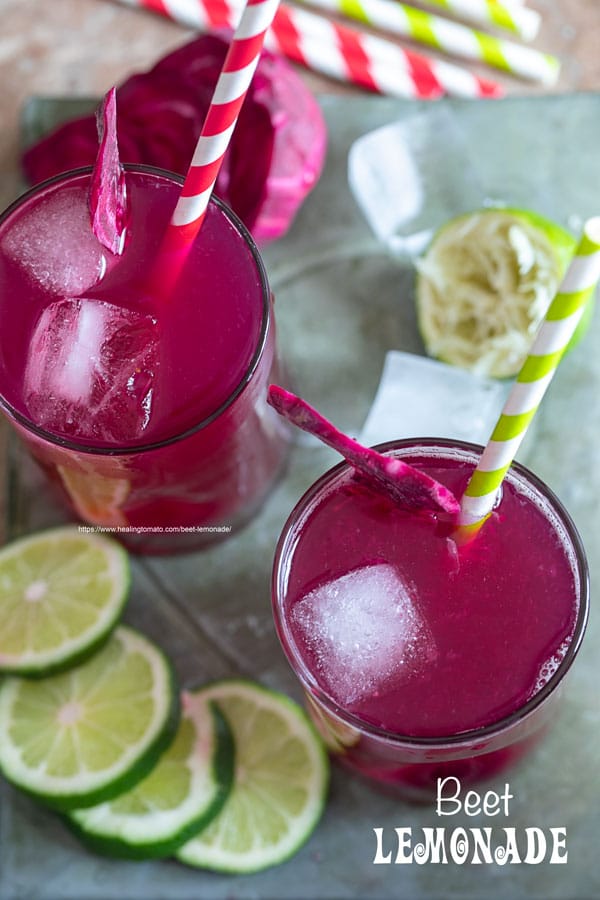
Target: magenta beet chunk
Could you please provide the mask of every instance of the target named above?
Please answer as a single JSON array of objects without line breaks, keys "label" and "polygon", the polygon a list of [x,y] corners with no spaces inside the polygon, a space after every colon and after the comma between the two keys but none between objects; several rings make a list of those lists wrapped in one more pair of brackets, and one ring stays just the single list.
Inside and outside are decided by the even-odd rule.
[{"label": "magenta beet chunk", "polygon": [[273,384],[268,391],[268,401],[280,414],[297,427],[312,434],[341,454],[371,485],[384,492],[400,506],[408,510],[441,512],[456,515],[461,507],[450,490],[424,473],[402,461],[382,454],[363,445],[341,432],[312,407],[299,397]]},{"label": "magenta beet chunk", "polygon": [[[304,198],[314,186],[322,169],[326,147],[326,128],[320,107],[299,76],[285,60],[267,51],[263,51],[218,178],[216,191],[238,214],[260,243],[276,238],[287,230]],[[131,76],[117,90],[119,116],[117,126],[120,154],[122,162],[150,164],[185,175],[192,157],[228,47],[228,40],[213,34],[200,37],[163,58],[148,72]],[[28,182],[34,183],[73,167],[93,163],[97,147],[93,118],[89,116],[64,125],[24,153],[22,163]]]},{"label": "magenta beet chunk", "polygon": [[106,95],[98,114],[98,131],[100,142],[98,153],[92,174],[88,198],[92,220],[92,230],[98,241],[113,254],[120,255],[123,249],[123,239],[127,218],[127,202],[125,174],[120,162],[116,126],[116,92],[113,87]]}]

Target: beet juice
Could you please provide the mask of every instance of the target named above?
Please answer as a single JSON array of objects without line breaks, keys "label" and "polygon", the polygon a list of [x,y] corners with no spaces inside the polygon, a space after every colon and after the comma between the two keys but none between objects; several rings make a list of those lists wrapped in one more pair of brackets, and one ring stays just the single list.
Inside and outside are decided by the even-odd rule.
[{"label": "beet juice", "polygon": [[[301,500],[288,521],[278,546],[274,576],[274,610],[279,635],[288,657],[307,694],[309,710],[332,750],[353,770],[394,787],[411,798],[427,797],[434,793],[438,776],[456,775],[464,784],[493,775],[528,749],[547,723],[558,687],[579,646],[587,614],[587,568],[578,533],[560,503],[542,483],[522,467],[514,465],[503,486],[501,500],[473,542],[458,548],[453,538],[453,524],[438,515],[404,511],[389,498],[357,478],[345,463],[328,472]],[[477,458],[477,448],[440,441],[402,441],[385,448],[446,486],[460,498]]]},{"label": "beet juice", "polygon": [[30,450],[82,519],[92,524],[111,527],[135,549],[163,551],[200,545],[241,525],[256,511],[283,465],[287,446],[285,431],[265,402],[266,387],[277,371],[272,300],[262,263],[251,237],[235,215],[216,199],[211,200],[201,232],[191,249],[172,297],[155,299],[149,292],[148,277],[180,191],[181,180],[159,170],[127,167],[128,218],[122,255],[113,255],[102,247],[92,233],[88,205],[90,173],[82,170],[45,182],[14,203],[0,220],[0,402]]}]

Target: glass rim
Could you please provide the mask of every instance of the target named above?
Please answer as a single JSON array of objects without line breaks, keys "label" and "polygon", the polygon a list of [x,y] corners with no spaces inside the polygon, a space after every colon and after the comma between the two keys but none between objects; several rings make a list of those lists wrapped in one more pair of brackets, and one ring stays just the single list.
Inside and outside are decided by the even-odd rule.
[{"label": "glass rim", "polygon": [[[0,408],[8,417],[34,436],[55,446],[91,456],[130,456],[165,448],[184,440],[203,430],[221,416],[235,401],[251,381],[265,350],[271,322],[270,297],[271,293],[265,266],[257,246],[250,232],[235,212],[219,197],[213,192],[208,203],[216,205],[231,223],[250,251],[259,279],[262,298],[262,317],[256,348],[238,383],[217,409],[189,428],[159,440],[119,447],[112,444],[97,447],[87,443],[60,436],[36,424],[26,415],[17,410],[0,391]],[[57,174],[33,186],[16,198],[0,215],[0,227],[20,207],[42,191],[55,184],[89,175],[93,170],[93,166],[83,166]],[[146,164],[126,163],[122,167],[127,171],[163,177],[183,185],[184,177],[168,170]]]},{"label": "glass rim", "polygon": [[[513,475],[540,494],[558,517],[564,529],[574,555],[574,575],[580,590],[578,612],[572,637],[567,649],[556,670],[544,685],[523,704],[511,713],[484,726],[468,729],[455,734],[432,736],[415,736],[402,734],[377,726],[346,710],[320,686],[306,665],[293,639],[283,611],[284,584],[283,580],[289,571],[290,545],[297,529],[328,488],[353,468],[349,463],[342,461],[324,472],[301,496],[286,519],[276,546],[271,579],[272,607],[276,630],[282,648],[295,675],[312,697],[337,719],[368,736],[410,749],[450,749],[498,737],[504,732],[523,722],[549,698],[560,685],[571,666],[581,646],[589,615],[589,568],[582,540],[571,516],[552,489],[526,466],[518,462],[512,462],[508,477]],[[483,449],[482,445],[460,440],[440,438],[405,438],[374,445],[378,451],[384,453],[394,450],[440,449],[457,450],[464,454],[480,455]]]}]

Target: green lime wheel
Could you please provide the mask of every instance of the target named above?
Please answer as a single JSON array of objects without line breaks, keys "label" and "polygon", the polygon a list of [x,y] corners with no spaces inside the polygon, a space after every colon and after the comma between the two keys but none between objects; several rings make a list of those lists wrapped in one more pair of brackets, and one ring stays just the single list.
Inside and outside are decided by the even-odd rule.
[{"label": "green lime wheel", "polygon": [[205,696],[215,702],[228,720],[233,732],[236,750],[234,784],[224,807],[211,824],[176,852],[177,859],[189,865],[225,872],[251,873],[282,862],[294,854],[313,832],[323,811],[327,791],[329,772],[328,759],[321,740],[301,708],[285,696],[243,679],[216,682],[206,689]]},{"label": "green lime wheel", "polygon": [[86,661],[68,671],[37,680],[8,676],[0,685],[0,769],[9,781],[52,807],[63,810],[92,805],[111,798],[134,785],[149,772],[173,737],[177,726],[179,703],[171,667],[161,650],[149,640],[129,627],[119,626],[100,650]]},{"label": "green lime wheel", "polygon": [[0,550],[0,671],[27,676],[39,677],[68,668],[92,654],[107,638],[116,625],[123,610],[130,588],[130,569],[127,553],[116,541],[99,534],[80,533],[75,526],[48,530],[13,542]]},{"label": "green lime wheel", "polygon": [[93,807],[71,811],[67,820],[80,838],[94,850],[113,856],[138,859],[169,856],[210,822],[222,808],[232,784],[234,764],[234,747],[232,734],[226,720],[213,702],[206,698],[205,691],[181,692],[182,715],[176,736],[150,774],[130,790],[110,801]]}]

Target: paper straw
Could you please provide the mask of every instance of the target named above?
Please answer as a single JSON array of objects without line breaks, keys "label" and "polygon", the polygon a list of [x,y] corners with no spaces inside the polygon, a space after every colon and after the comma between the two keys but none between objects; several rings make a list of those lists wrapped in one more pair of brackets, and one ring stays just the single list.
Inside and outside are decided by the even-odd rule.
[{"label": "paper straw", "polygon": [[[441,60],[434,60],[400,47],[396,43],[364,33],[310,12],[281,4],[265,40],[265,46],[312,70],[345,83],[350,83],[381,94],[407,99],[435,99],[445,94],[470,98],[499,97],[504,94],[503,88],[493,81],[475,76],[460,66]],[[240,0],[170,0],[157,4],[156,0],[118,0],[123,4],[157,12],[183,25],[205,31],[222,27],[235,27],[240,15]]]},{"label": "paper straw", "polygon": [[461,503],[459,525],[472,531],[477,529],[494,507],[499,489],[571,338],[600,277],[600,216],[587,221],[573,259],[557,294],[548,309],[528,355],[509,394],[497,424],[472,475]]},{"label": "paper straw", "polygon": [[350,73],[353,81],[380,93],[401,97],[437,97],[443,94],[470,98],[499,97],[505,93],[498,83],[477,77],[462,67],[446,61],[433,59],[400,47],[397,43],[359,30],[304,10],[282,6],[278,12],[273,31],[278,42],[285,27],[287,33],[292,33],[312,65],[316,56],[329,63],[337,56],[340,66]]},{"label": "paper straw", "polygon": [[556,57],[486,33],[472,29],[467,26],[406,5],[395,0],[302,0],[306,5],[330,12],[340,13],[391,33],[466,59],[478,61],[518,76],[550,85],[556,83],[561,65]]},{"label": "paper straw", "polygon": [[537,36],[541,22],[541,15],[536,11],[517,3],[513,0],[423,0],[428,5],[440,8],[467,21],[505,30],[527,41],[533,40]]},{"label": "paper straw", "polygon": [[[331,22],[324,18],[288,8],[280,8],[276,23],[267,46],[293,61],[319,73],[344,83],[350,83],[379,94],[405,99],[437,99],[449,91],[427,63],[400,54],[394,59],[378,60],[365,43],[364,36],[347,28],[341,30]],[[471,80],[464,89],[479,93],[480,87]],[[311,16],[310,20],[301,18],[306,15]]]},{"label": "paper straw", "polygon": [[238,118],[239,112],[251,82],[263,46],[265,34],[272,22],[280,0],[248,0],[230,44],[183,187],[164,238],[163,250],[170,253],[188,248],[201,227],[220,168]]}]

